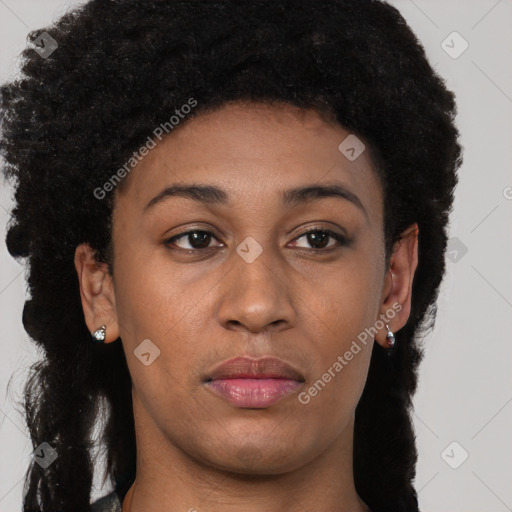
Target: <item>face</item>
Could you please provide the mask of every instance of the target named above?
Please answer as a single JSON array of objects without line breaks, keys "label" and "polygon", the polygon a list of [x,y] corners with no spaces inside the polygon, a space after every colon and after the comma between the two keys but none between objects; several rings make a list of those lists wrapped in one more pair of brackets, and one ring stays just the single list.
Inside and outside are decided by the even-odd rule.
[{"label": "face", "polygon": [[[277,106],[231,103],[212,113],[198,115],[173,131],[133,169],[122,193],[117,192],[113,217],[114,269],[112,281],[103,288],[109,291],[83,303],[92,329],[107,322],[111,342],[120,335],[132,379],[135,420],[150,425],[181,452],[217,468],[239,472],[278,473],[302,467],[335,444],[352,428],[354,411],[363,390],[374,340],[361,341],[365,328],[370,328],[396,302],[402,303],[402,316],[396,312],[394,323],[405,323],[414,257],[404,258],[405,265],[395,264],[395,287],[384,265],[383,214],[382,190],[366,150],[351,162],[337,147],[351,133],[322,119],[317,113],[285,105]],[[273,373],[283,370],[279,364],[262,367],[257,379],[239,374],[253,370],[237,365],[228,378],[210,380],[219,364],[238,356],[250,358],[275,357],[296,372],[278,380]],[[164,194],[165,188],[192,185],[205,188]]]}]

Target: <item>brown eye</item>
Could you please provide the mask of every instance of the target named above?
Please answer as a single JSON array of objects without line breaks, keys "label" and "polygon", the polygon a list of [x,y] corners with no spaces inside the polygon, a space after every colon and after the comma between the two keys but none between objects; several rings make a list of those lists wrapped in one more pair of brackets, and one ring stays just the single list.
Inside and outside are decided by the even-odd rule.
[{"label": "brown eye", "polygon": [[333,239],[338,242],[340,246],[348,245],[347,239],[343,236],[337,233],[333,232],[329,230],[321,230],[315,229],[304,233],[299,237],[295,240],[299,240],[302,238],[306,238],[307,242],[311,247],[313,249],[320,250],[333,247],[337,244],[335,243],[329,244],[329,239]]},{"label": "brown eye", "polygon": [[306,235],[308,243],[315,249],[320,249],[328,246],[329,240],[331,236],[324,232],[311,232]]},{"label": "brown eye", "polygon": [[189,244],[189,247],[185,247],[177,246],[182,249],[187,250],[201,250],[209,248],[209,245],[212,239],[215,238],[211,232],[205,231],[196,230],[192,231],[189,231],[173,237],[165,241],[166,244],[171,245],[177,245],[176,241],[183,239]]}]

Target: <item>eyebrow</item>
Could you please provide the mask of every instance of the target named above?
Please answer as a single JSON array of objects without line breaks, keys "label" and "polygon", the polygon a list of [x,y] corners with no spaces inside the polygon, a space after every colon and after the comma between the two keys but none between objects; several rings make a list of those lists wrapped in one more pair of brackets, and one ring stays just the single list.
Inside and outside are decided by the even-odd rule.
[{"label": "eyebrow", "polygon": [[[369,216],[358,196],[351,191],[346,186],[339,184],[326,184],[320,185],[314,184],[286,190],[281,193],[281,201],[283,206],[290,207],[294,206],[300,203],[309,202],[323,198],[334,197],[341,198],[350,202],[360,209],[368,220]],[[171,197],[182,197],[191,199],[205,204],[214,205],[229,205],[229,199],[226,191],[214,185],[198,184],[172,184],[164,189],[147,203],[143,210],[144,213],[151,209],[157,204]]]}]

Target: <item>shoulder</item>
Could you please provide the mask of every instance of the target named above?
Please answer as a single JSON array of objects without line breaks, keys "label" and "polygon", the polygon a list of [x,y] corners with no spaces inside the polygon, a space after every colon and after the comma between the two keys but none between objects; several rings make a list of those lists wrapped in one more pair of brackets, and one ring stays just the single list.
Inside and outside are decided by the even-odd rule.
[{"label": "shoulder", "polygon": [[116,491],[112,491],[111,493],[99,499],[92,503],[90,508],[90,512],[121,512],[122,508]]}]

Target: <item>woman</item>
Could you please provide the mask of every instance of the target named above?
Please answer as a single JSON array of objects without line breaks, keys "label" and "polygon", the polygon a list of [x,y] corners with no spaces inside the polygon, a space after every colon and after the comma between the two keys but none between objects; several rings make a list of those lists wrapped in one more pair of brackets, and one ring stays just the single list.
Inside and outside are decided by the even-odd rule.
[{"label": "woman", "polygon": [[[16,188],[16,205],[6,239],[11,255],[28,259],[30,297],[22,316],[26,331],[44,351],[44,359],[34,367],[25,391],[27,423],[36,452],[27,476],[24,510],[152,512],[164,510],[345,511],[418,511],[417,495],[413,485],[417,455],[410,413],[422,353],[416,339],[434,324],[437,293],[445,270],[446,229],[462,153],[455,124],[455,98],[427,62],[423,48],[397,10],[384,2],[364,0],[95,1],[83,5],[43,32],[31,33],[37,49],[24,51],[23,78],[2,88],[4,172]],[[104,476],[115,486],[110,495],[89,505],[95,461],[90,450],[103,446],[107,463]],[[96,421],[101,420],[99,438],[93,439]]]}]

